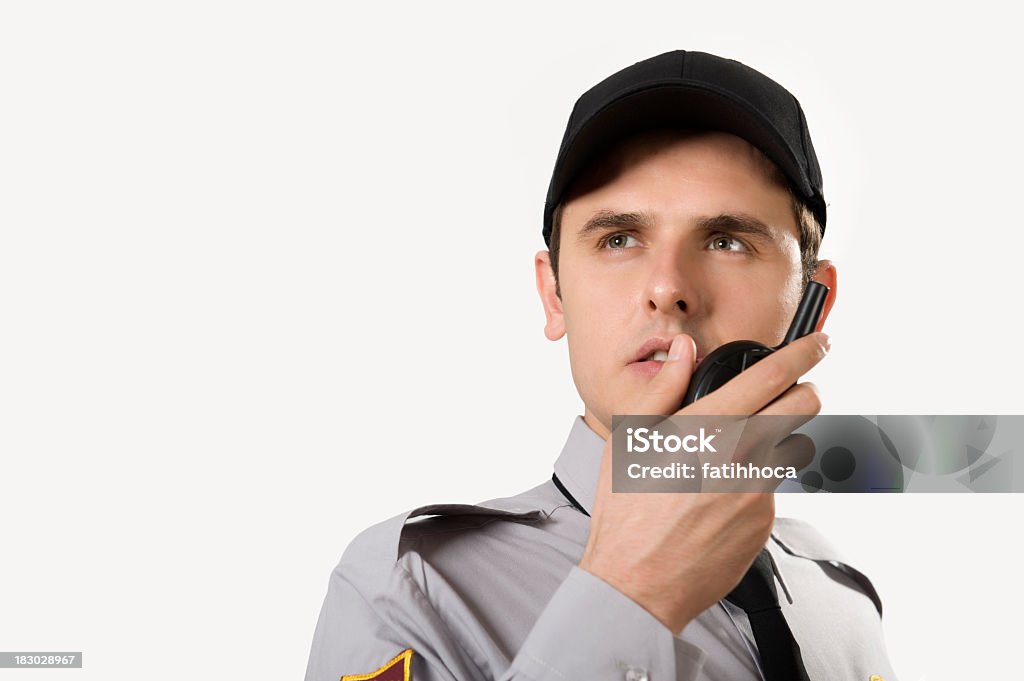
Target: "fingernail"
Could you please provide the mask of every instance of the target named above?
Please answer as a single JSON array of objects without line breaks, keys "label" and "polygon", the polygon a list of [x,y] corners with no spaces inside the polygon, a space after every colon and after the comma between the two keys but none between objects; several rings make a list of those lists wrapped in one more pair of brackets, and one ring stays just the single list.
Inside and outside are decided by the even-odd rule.
[{"label": "fingernail", "polygon": [[669,361],[676,361],[681,358],[683,343],[683,338],[681,335],[677,335],[674,339],[669,349],[668,358]]},{"label": "fingernail", "polygon": [[819,340],[821,345],[827,353],[831,347],[831,343],[830,338],[827,334],[823,332],[819,332]]}]

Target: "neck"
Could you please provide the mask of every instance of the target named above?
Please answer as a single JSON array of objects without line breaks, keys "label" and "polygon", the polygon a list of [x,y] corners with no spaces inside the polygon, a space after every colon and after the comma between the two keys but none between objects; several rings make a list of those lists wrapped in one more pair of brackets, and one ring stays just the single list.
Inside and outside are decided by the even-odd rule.
[{"label": "neck", "polygon": [[610,428],[599,420],[589,409],[585,409],[585,412],[583,418],[588,427],[603,439],[608,440],[611,434]]}]

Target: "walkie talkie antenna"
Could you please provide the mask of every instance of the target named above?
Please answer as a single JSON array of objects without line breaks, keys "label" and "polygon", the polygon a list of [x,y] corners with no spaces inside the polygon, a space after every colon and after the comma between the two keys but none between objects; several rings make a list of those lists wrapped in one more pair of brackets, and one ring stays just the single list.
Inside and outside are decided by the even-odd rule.
[{"label": "walkie talkie antenna", "polygon": [[806,288],[790,326],[783,341],[776,349],[782,348],[797,339],[812,333],[819,320],[829,290],[827,286],[815,281],[810,281]]}]

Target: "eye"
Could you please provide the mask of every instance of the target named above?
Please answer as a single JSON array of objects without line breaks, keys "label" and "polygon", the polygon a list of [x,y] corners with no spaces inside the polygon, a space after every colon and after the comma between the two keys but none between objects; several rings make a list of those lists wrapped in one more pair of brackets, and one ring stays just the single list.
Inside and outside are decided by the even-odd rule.
[{"label": "eye", "polygon": [[709,250],[728,251],[738,252],[747,250],[745,245],[741,242],[733,237],[724,235],[718,235],[709,243]]},{"label": "eye", "polygon": [[632,247],[639,245],[639,241],[634,237],[625,233],[615,233],[603,239],[601,243],[601,248],[620,249]]}]

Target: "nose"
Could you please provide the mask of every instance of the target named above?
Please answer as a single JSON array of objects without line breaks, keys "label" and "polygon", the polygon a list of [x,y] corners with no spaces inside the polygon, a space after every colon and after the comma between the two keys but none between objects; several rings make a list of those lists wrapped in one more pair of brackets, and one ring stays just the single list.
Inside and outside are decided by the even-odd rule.
[{"label": "nose", "polygon": [[646,306],[651,313],[658,312],[670,315],[690,315],[696,302],[696,291],[694,287],[694,272],[686,267],[678,253],[669,248],[654,259],[646,287]]}]

